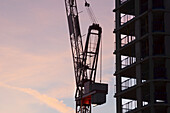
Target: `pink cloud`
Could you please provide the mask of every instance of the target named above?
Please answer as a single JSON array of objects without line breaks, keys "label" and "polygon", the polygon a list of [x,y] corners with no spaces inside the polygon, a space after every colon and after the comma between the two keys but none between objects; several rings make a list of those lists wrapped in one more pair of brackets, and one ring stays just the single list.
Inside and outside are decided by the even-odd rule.
[{"label": "pink cloud", "polygon": [[[41,88],[42,90],[42,87],[46,90],[43,92],[48,94],[49,90],[54,97],[64,98],[73,97],[73,93],[65,93],[65,89],[67,89],[67,92],[74,92],[74,77],[71,59],[71,55],[69,52],[65,52],[58,54],[53,54],[39,55],[33,54],[23,51],[20,50],[16,48],[11,48],[1,47],[0,49],[1,53],[1,57],[0,62],[1,62],[0,67],[0,74],[1,72],[0,81],[2,81],[8,84],[14,85],[18,87],[22,87]],[[60,96],[52,91],[54,88],[62,92],[62,96]],[[57,95],[55,97],[54,93],[55,94]]]},{"label": "pink cloud", "polygon": [[74,113],[74,112],[73,108],[66,106],[63,102],[58,100],[55,98],[53,98],[43,94],[41,94],[37,91],[29,88],[22,88],[11,86],[6,84],[0,83],[0,86],[3,87],[4,87],[16,90],[30,95],[42,102],[47,105],[47,106],[52,108],[60,112],[61,113]]}]

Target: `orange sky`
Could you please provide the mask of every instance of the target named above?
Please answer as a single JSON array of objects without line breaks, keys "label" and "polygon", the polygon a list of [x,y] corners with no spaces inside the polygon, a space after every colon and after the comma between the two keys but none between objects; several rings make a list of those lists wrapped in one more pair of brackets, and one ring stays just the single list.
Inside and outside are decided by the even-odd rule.
[{"label": "orange sky", "polygon": [[[68,28],[65,11],[64,0],[1,0],[0,9],[0,101],[0,113],[72,113],[75,107],[74,96],[75,87],[74,78],[74,73],[68,32]],[[112,11],[114,8],[114,0],[89,0],[99,22],[103,29],[103,67],[103,82],[109,83],[109,94],[107,97],[107,104],[93,108],[94,113],[104,113],[102,112],[112,113],[115,109],[115,105],[113,97],[114,85],[113,79],[114,67],[114,58],[113,54],[114,48],[114,37],[113,33],[114,25],[114,15]],[[87,29],[90,24],[90,22],[84,7],[82,7],[84,1],[78,1],[79,5],[79,10],[84,12],[79,14],[80,16],[82,35],[87,33]]]}]

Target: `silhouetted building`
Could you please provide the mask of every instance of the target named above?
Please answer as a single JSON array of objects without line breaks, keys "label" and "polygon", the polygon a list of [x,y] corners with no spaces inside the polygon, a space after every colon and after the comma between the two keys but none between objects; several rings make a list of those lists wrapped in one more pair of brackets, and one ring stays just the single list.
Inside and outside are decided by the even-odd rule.
[{"label": "silhouetted building", "polygon": [[116,8],[114,10],[116,17],[116,28],[114,31],[116,38],[116,49],[114,53],[116,56],[116,71],[114,75],[116,76],[116,91],[115,95],[117,107],[117,113],[170,113],[170,0],[115,0],[115,4]]}]

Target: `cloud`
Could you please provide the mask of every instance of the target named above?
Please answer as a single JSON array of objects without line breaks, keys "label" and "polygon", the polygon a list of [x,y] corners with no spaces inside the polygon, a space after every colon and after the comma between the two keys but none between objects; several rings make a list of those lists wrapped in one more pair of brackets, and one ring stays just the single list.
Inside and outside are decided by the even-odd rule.
[{"label": "cloud", "polygon": [[[14,86],[21,87],[27,87],[35,89],[41,92],[49,95],[53,97],[62,98],[72,98],[74,94],[74,77],[72,64],[71,59],[71,54],[67,51],[66,51],[62,53],[55,54],[57,53],[43,54],[41,55],[37,54],[33,54],[25,51],[21,51],[21,50],[17,48],[5,47],[0,47],[1,54],[0,55],[1,59],[0,60],[1,64],[0,65],[0,74],[1,74],[0,78],[0,82]],[[60,95],[54,90],[60,91],[62,94]]]},{"label": "cloud", "polygon": [[74,88],[73,84],[75,83],[73,83],[69,85],[64,85],[60,87],[54,87],[50,89],[49,89],[44,93],[47,94],[52,97],[56,97],[60,99],[67,98],[73,98],[74,96],[75,91],[74,93],[75,86]]},{"label": "cloud", "polygon": [[48,106],[60,112],[61,113],[74,113],[74,112],[73,108],[66,106],[63,102],[56,99],[43,94],[41,94],[37,91],[30,88],[21,88],[12,86],[2,83],[0,83],[0,86],[3,87],[4,87],[16,90],[30,95],[42,102]]}]

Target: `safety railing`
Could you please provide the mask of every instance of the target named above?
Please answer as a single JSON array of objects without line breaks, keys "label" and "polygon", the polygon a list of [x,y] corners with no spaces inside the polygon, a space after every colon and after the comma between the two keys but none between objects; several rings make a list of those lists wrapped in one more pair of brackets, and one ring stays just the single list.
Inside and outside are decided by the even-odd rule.
[{"label": "safety railing", "polygon": [[135,63],[136,62],[136,58],[134,57],[129,57],[129,56],[125,58],[121,61],[121,68],[124,68],[130,65]]},{"label": "safety railing", "polygon": [[125,90],[131,87],[136,85],[136,79],[131,78],[129,79],[128,79],[122,82],[122,90]]},{"label": "safety railing", "polygon": [[134,15],[122,14],[121,15],[121,25],[122,25],[133,19],[135,16]]},{"label": "safety railing", "polygon": [[127,35],[122,38],[121,39],[121,47],[122,47],[130,43],[136,39],[136,37],[134,36],[129,36]]},{"label": "safety railing", "polygon": [[126,113],[137,108],[137,101],[132,101],[128,102],[123,105],[122,106],[122,113]]}]

